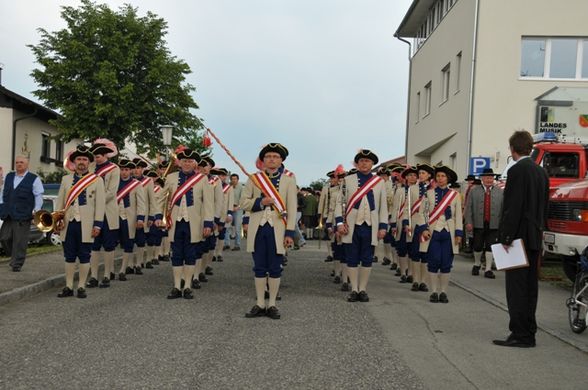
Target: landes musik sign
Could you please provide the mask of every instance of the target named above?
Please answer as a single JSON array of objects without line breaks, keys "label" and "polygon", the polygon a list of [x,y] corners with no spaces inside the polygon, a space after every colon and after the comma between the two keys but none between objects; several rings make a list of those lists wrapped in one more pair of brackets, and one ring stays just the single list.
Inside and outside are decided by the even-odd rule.
[{"label": "landes musik sign", "polygon": [[567,123],[563,122],[539,122],[539,125],[538,132],[552,132],[558,134],[560,133],[567,128]]}]

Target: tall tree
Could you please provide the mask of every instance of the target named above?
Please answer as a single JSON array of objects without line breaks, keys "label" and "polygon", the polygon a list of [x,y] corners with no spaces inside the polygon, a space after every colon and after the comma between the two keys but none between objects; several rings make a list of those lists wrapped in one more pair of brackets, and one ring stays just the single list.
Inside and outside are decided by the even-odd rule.
[{"label": "tall tree", "polygon": [[29,45],[41,69],[32,70],[32,76],[40,87],[34,93],[49,107],[58,111],[63,115],[53,122],[65,141],[77,138],[90,140],[103,136],[122,146],[126,139],[132,139],[139,151],[152,153],[163,148],[159,125],[174,123],[174,139],[198,137],[203,124],[190,110],[199,108],[190,93],[196,89],[185,81],[186,76],[192,72],[186,63],[172,55],[166,46],[167,23],[149,11],[143,18],[138,16],[137,9],[127,5],[122,6],[117,13],[104,4],[96,4],[89,0],[83,0],[79,8],[67,6],[62,8],[61,15],[68,27],[52,33],[40,28],[41,40],[37,45]]}]

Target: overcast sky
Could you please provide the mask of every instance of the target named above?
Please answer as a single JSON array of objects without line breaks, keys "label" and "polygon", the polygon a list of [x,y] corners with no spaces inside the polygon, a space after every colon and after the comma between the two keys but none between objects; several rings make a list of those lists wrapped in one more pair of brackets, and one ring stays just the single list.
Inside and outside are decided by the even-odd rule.
[{"label": "overcast sky", "polygon": [[[143,0],[121,1],[103,1],[115,9],[125,2],[138,7],[140,16],[151,10],[169,23],[167,42],[172,54],[186,61],[193,71],[187,80],[196,87],[194,97],[200,108],[196,113],[221,139],[250,171],[254,171],[254,161],[262,144],[280,141],[291,153],[284,165],[296,173],[299,185],[307,185],[342,163],[346,169],[350,169],[353,158],[359,148],[370,148],[384,161],[404,154],[408,65],[408,47],[393,36],[412,0]],[[0,0],[0,9],[2,13],[0,63],[5,64],[1,83],[7,88],[38,102],[31,92],[37,88],[29,73],[36,65],[27,44],[38,44],[40,36],[36,30],[40,26],[52,32],[65,26],[59,16],[61,5],[78,5],[80,1]],[[216,144],[213,155],[218,165],[233,171],[239,170]]]}]

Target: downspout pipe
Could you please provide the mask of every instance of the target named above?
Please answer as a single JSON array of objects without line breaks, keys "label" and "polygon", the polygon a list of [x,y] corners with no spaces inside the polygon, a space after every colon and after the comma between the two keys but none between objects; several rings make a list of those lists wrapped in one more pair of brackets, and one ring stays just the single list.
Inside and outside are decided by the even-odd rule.
[{"label": "downspout pipe", "polygon": [[36,107],[33,112],[29,114],[23,116],[14,120],[13,119],[12,134],[12,152],[11,169],[13,170],[15,169],[16,147],[16,134],[17,122],[26,119],[33,117],[37,115],[38,110]]},{"label": "downspout pipe", "polygon": [[408,146],[409,132],[410,104],[411,100],[410,98],[411,86],[412,64],[412,59],[411,55],[412,47],[411,43],[409,41],[402,38],[395,33],[394,37],[408,45],[409,74],[408,80],[407,103],[406,125],[405,140],[405,148],[404,155],[407,164],[408,162]]},{"label": "downspout pipe", "polygon": [[480,0],[476,0],[474,18],[474,31],[472,51],[471,66],[472,67],[470,84],[468,116],[468,133],[467,146],[466,167],[466,171],[469,175],[470,169],[470,160],[472,153],[473,126],[474,116],[474,102],[475,80],[476,72],[477,50],[478,28]]}]

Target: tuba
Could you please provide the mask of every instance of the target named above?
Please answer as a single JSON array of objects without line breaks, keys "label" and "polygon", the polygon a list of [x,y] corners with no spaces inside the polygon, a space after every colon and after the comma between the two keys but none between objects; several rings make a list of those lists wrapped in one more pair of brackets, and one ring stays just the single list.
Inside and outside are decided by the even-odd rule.
[{"label": "tuba", "polygon": [[65,214],[64,210],[56,211],[51,213],[45,210],[39,210],[34,213],[33,222],[40,232],[46,233],[54,230],[59,222],[63,219]]}]

